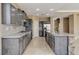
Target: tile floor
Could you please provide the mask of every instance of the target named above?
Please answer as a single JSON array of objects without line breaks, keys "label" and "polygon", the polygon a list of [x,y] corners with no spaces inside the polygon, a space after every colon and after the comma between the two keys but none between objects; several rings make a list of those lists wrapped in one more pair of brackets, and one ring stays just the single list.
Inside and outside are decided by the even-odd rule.
[{"label": "tile floor", "polygon": [[23,54],[24,55],[54,55],[53,51],[51,50],[49,46],[46,42],[44,37],[39,37],[32,39],[32,40],[28,46]]}]

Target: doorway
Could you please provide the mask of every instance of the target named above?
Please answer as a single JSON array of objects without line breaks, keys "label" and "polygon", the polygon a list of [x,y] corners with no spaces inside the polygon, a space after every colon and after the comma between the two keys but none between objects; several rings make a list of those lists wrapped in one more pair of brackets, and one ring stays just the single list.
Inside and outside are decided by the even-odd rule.
[{"label": "doorway", "polygon": [[45,31],[48,32],[50,32],[50,22],[48,21],[40,21],[39,24],[39,36],[41,37],[45,37]]},{"label": "doorway", "polygon": [[65,33],[69,33],[69,17],[65,17],[67,18],[64,18],[63,23],[63,28]]},{"label": "doorway", "polygon": [[39,24],[39,36],[42,37],[45,35],[43,33],[44,29],[43,31],[44,26],[43,25],[43,21],[40,21]]}]

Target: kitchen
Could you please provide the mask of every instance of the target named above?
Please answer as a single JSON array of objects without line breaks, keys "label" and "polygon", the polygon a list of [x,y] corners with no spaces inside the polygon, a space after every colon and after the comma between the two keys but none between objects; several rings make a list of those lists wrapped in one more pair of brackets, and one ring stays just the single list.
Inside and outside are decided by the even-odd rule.
[{"label": "kitchen", "polygon": [[[2,24],[4,24],[0,26],[2,26],[1,30],[2,30],[1,34],[2,46],[1,44],[2,50],[1,48],[2,55],[21,55],[23,54],[25,50],[33,39],[41,36],[41,35],[40,32],[40,22],[44,22],[42,23],[45,24],[49,24],[48,28],[47,25],[44,27],[47,27],[48,30],[45,32],[42,33],[46,33],[42,35],[42,37],[45,37],[46,42],[49,46],[52,52],[54,52],[55,55],[72,55],[79,54],[78,51],[78,43],[79,35],[78,37],[79,30],[77,29],[79,29],[78,25],[79,21],[78,22],[79,16],[79,14],[76,12],[77,13],[73,12],[75,13],[69,12],[70,13],[66,12],[67,13],[62,12],[64,13],[60,12],[58,16],[59,17],[56,17],[57,14],[56,13],[54,14],[55,16],[51,16],[50,18],[49,14],[47,14],[44,16],[42,15],[44,14],[41,14],[43,17],[42,17],[37,14],[37,16],[33,16],[32,18],[32,15],[30,16],[27,15],[31,13],[29,11],[28,9],[28,14],[24,11],[26,10],[22,8],[25,7],[33,6],[34,4],[31,5],[31,3],[27,4],[21,4],[23,3],[17,4],[3,3],[2,5],[1,3],[2,9],[1,8],[2,12]],[[54,5],[58,8],[57,6],[59,5],[60,6],[65,4],[56,4]],[[35,9],[38,10],[35,12],[39,12],[40,10],[39,8]],[[45,5],[47,5],[49,7],[51,7],[49,6],[53,4],[45,4]],[[52,8],[50,11],[50,15],[53,11],[53,10]],[[41,4],[43,7],[44,5],[44,4]],[[73,4],[74,6],[75,8],[75,4]],[[19,8],[20,6],[21,8],[21,9]],[[39,4],[37,4],[38,5],[39,7]],[[19,6],[17,7],[14,6]],[[30,7],[33,8],[35,7]],[[44,35],[47,34],[46,36]]]}]

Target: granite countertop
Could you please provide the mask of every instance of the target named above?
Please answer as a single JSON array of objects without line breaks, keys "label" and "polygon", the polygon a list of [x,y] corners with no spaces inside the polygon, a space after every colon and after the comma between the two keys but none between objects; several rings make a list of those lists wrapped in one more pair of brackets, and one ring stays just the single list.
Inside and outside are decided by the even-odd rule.
[{"label": "granite countertop", "polygon": [[2,36],[2,38],[20,38],[26,35],[27,33],[28,35],[31,31],[27,32],[22,32],[16,33],[5,35]]},{"label": "granite countertop", "polygon": [[53,33],[54,36],[76,36],[74,34],[62,33]]},{"label": "granite countertop", "polygon": [[75,34],[63,33],[54,33],[48,32],[48,33],[53,35],[56,36],[79,36]]}]

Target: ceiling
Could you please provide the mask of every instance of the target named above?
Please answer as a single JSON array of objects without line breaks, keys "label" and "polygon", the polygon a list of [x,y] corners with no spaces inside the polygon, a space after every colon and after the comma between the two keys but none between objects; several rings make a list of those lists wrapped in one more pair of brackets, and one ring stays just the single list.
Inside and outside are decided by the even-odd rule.
[{"label": "ceiling", "polygon": [[[40,16],[50,16],[57,17],[66,16],[71,14],[75,12],[79,12],[79,3],[17,3],[18,6],[27,13],[27,15]],[[40,9],[38,11],[35,9]],[[52,11],[49,10],[52,9]]]}]

